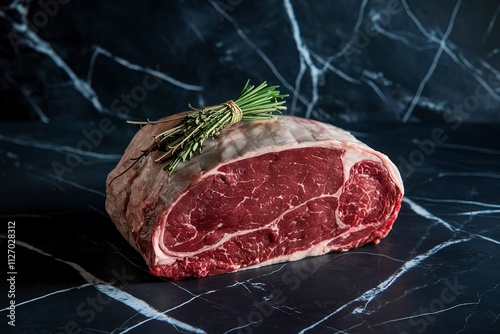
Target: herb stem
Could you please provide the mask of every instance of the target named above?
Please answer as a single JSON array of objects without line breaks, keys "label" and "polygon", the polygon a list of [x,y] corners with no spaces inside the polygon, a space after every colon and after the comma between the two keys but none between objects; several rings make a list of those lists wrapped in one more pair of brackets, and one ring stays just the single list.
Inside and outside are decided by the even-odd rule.
[{"label": "herb stem", "polygon": [[[155,150],[160,150],[166,152],[155,161],[168,162],[164,169],[172,173],[181,162],[186,162],[202,152],[205,140],[213,137],[216,133],[237,121],[250,121],[272,119],[276,114],[286,110],[283,99],[289,94],[282,94],[277,90],[278,86],[268,86],[265,81],[255,88],[248,80],[237,98],[224,103],[197,109],[189,105],[190,109],[183,118],[176,118],[168,121],[181,120],[180,124],[155,136],[155,144],[143,153],[138,159]],[[163,121],[151,122],[145,122],[129,121],[129,123],[141,125],[161,123]],[[234,115],[234,113],[241,111],[241,115]]]}]

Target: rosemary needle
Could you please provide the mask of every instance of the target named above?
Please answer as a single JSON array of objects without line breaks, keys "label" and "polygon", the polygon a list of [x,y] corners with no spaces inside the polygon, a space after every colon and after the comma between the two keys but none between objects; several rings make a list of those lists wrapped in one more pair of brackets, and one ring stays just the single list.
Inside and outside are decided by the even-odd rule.
[{"label": "rosemary needle", "polygon": [[[236,99],[217,105],[197,109],[190,106],[191,110],[182,117],[180,124],[166,131],[154,136],[154,141],[150,147],[142,151],[142,155],[133,159],[134,163],[112,180],[113,181],[131,168],[141,158],[156,150],[166,152],[155,161],[167,163],[164,169],[171,173],[178,167],[179,163],[188,161],[203,151],[205,140],[213,137],[216,133],[229,126],[240,121],[247,121],[264,120],[273,118],[275,113],[280,113],[286,109],[284,99],[289,94],[282,94],[277,90],[278,86],[268,86],[265,81],[256,87],[250,84],[249,79]],[[129,121],[128,123],[141,125],[162,123],[149,120],[145,122]],[[179,121],[179,117],[168,121]]]}]

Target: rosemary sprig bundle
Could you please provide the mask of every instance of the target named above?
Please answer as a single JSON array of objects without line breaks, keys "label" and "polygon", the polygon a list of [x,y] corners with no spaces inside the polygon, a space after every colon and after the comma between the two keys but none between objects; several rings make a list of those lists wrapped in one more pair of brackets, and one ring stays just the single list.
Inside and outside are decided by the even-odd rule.
[{"label": "rosemary sprig bundle", "polygon": [[[275,113],[280,113],[286,109],[283,98],[288,96],[277,91],[278,86],[269,86],[264,82],[256,87],[250,84],[249,79],[237,98],[217,105],[197,109],[190,106],[191,110],[187,112],[178,125],[153,137],[154,141],[150,147],[142,151],[141,156],[134,158],[135,162],[123,172],[116,176],[113,180],[122,175],[127,171],[141,158],[156,150],[166,152],[155,161],[167,163],[164,169],[171,173],[176,169],[180,162],[186,162],[202,152],[206,140],[213,137],[216,133],[229,126],[240,121],[264,120],[273,118]],[[162,123],[150,121],[144,122],[128,121],[128,123],[141,125]],[[178,119],[168,119],[168,121],[178,121]]]}]

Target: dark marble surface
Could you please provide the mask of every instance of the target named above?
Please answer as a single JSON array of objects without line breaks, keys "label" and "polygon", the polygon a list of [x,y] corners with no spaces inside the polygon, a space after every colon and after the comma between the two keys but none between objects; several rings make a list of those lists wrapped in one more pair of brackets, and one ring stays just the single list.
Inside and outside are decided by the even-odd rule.
[{"label": "dark marble surface", "polygon": [[467,1],[459,0],[359,0],[339,1],[211,0],[157,1],[37,0],[0,1],[0,96],[2,119],[52,121],[92,120],[107,115],[140,119],[154,119],[185,109],[188,102],[198,106],[209,105],[229,99],[248,78],[255,82],[267,81],[279,85],[294,97],[289,101],[295,115],[338,121],[394,121],[411,122],[441,119],[444,113],[457,110],[457,105],[465,105],[470,112],[468,121],[500,121],[500,5],[498,0]]},{"label": "dark marble surface", "polygon": [[[471,1],[354,0],[350,1],[280,1],[220,0],[148,1],[17,0],[0,2],[0,214],[1,226],[0,333],[381,333],[500,333],[500,195],[500,6],[497,0]],[[155,119],[185,110],[188,103],[199,107],[231,99],[249,77],[256,85],[265,79],[290,94],[288,113],[334,123],[352,131],[360,139],[389,155],[400,169],[407,189],[402,209],[391,233],[378,245],[367,245],[356,250],[204,279],[170,282],[149,275],[141,257],[121,237],[104,211],[105,176],[113,168],[136,129],[123,123],[125,119]],[[9,222],[15,222],[15,262],[8,268]],[[15,328],[8,325],[9,302],[15,300]],[[15,297],[9,297],[9,277],[15,276]]]},{"label": "dark marble surface", "polygon": [[[114,167],[125,144],[118,134],[131,135],[136,129],[113,121],[114,131],[103,136],[102,143],[90,153],[75,150],[84,138],[82,130],[91,131],[96,126],[87,124],[74,125],[2,122],[0,128],[2,145],[0,149],[1,231],[1,279],[0,333],[356,333],[492,333],[500,331],[500,199],[498,193],[500,182],[500,125],[463,124],[455,129],[449,124],[367,124],[342,124],[371,146],[388,154],[403,172],[406,192],[402,209],[391,233],[377,245],[370,244],[355,250],[208,278],[172,282],[151,276],[142,259],[122,238],[104,211],[106,173]],[[6,298],[8,291],[7,235],[8,221],[15,221],[15,298]],[[73,155],[82,159],[59,178],[52,166],[73,161]],[[15,299],[15,328],[9,326],[7,303]],[[440,131],[443,142],[431,141],[432,134]]]}]

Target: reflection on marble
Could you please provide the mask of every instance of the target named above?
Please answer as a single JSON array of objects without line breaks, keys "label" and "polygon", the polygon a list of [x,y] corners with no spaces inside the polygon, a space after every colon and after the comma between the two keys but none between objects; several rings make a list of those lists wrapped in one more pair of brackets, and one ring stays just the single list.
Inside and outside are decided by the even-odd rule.
[{"label": "reflection on marble", "polygon": [[2,55],[0,65],[4,70],[1,76],[3,119],[20,120],[38,120],[44,123],[60,120],[94,120],[105,115],[118,118],[153,119],[186,110],[188,103],[201,106],[213,104],[233,97],[248,77],[256,82],[266,80],[291,94],[290,113],[330,121],[398,121],[403,122],[442,120],[447,113],[457,113],[456,104],[463,104],[469,113],[467,121],[499,121],[500,87],[499,3],[493,0],[483,1],[481,6],[462,0],[444,2],[401,0],[379,1],[358,0],[317,4],[287,0],[280,2],[240,0],[230,1],[184,1],[172,3],[136,3],[50,0],[34,1],[4,1],[0,8],[0,20],[4,38],[0,40]]},{"label": "reflection on marble", "polygon": [[[422,148],[418,145],[438,126],[447,134],[447,139],[405,178],[406,192],[401,213],[390,234],[377,245],[368,245],[354,250],[207,278],[173,282],[150,275],[141,257],[121,236],[104,211],[105,179],[107,172],[115,165],[125,143],[114,134],[130,131],[127,125],[116,121],[114,131],[103,136],[102,143],[89,154],[77,151],[87,124],[74,124],[71,128],[55,123],[5,123],[0,123],[2,148],[0,152],[2,194],[7,194],[0,211],[2,222],[16,221],[16,333],[293,333],[358,333],[362,332],[423,333],[429,332],[494,333],[500,329],[500,285],[498,265],[500,258],[500,202],[498,196],[500,177],[500,126],[465,124],[454,130],[449,124],[430,125],[408,124],[402,127],[382,123],[376,128],[367,123],[343,124],[371,146],[385,152],[395,161]],[[54,163],[67,164],[75,155],[81,157],[81,162],[62,175],[56,175]],[[5,320],[9,310],[4,303],[0,308],[4,321],[0,322],[0,332],[13,332]],[[0,243],[5,246],[7,234],[4,229],[0,235]],[[0,286],[2,291],[9,289],[3,280]]]}]

